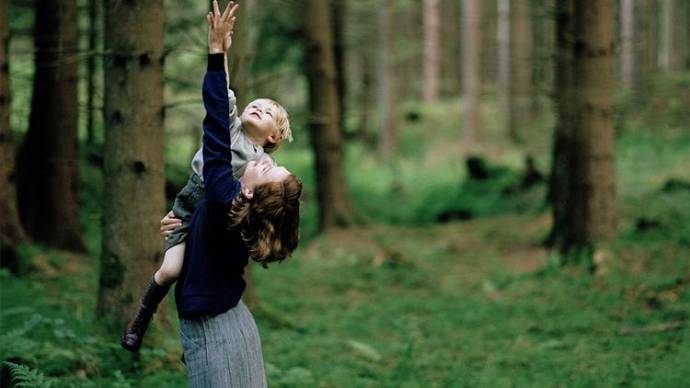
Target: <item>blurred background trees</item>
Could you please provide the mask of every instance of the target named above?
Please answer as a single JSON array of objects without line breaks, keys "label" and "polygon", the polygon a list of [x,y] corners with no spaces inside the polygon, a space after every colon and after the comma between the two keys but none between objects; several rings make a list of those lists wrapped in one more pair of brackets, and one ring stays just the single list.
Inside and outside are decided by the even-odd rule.
[{"label": "blurred background trees", "polygon": [[[690,184],[686,146],[690,116],[689,2],[680,0],[328,0],[247,0],[242,3],[229,59],[231,87],[236,91],[239,109],[256,97],[270,97],[286,106],[296,142],[282,146],[275,159],[299,175],[305,184],[301,225],[303,246],[344,233],[382,226],[394,237],[406,235],[399,228],[411,228],[418,236],[435,235],[437,227],[449,222],[461,243],[470,228],[486,237],[485,246],[508,252],[513,243],[503,241],[503,215],[521,216],[517,229],[536,222],[535,231],[525,227],[530,251],[547,252],[559,263],[577,264],[580,258],[593,267],[611,245],[627,243],[648,231],[670,257],[681,257],[688,244],[684,232],[690,212],[679,200]],[[81,267],[90,269],[90,308],[113,327],[120,325],[160,258],[159,219],[188,177],[191,157],[200,144],[203,110],[199,91],[206,61],[206,2],[193,0],[121,1],[1,0],[0,7],[0,250],[2,265],[23,276],[52,250],[76,252]],[[394,243],[375,254],[375,268],[417,268]],[[462,251],[449,241],[449,257]],[[370,243],[356,240],[346,250]]]}]

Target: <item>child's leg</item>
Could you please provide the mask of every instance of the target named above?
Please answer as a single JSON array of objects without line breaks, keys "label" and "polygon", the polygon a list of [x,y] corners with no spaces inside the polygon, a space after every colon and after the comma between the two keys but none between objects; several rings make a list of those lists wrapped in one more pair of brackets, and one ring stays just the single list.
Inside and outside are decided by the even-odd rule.
[{"label": "child's leg", "polygon": [[164,259],[158,271],[154,275],[154,279],[157,284],[163,286],[168,286],[175,282],[180,275],[184,259],[185,243],[183,242],[170,248],[165,252]]},{"label": "child's leg", "polygon": [[144,336],[153,314],[156,310],[159,304],[166,295],[171,285],[176,281],[180,274],[184,258],[185,243],[183,242],[167,249],[165,253],[163,262],[160,268],[154,275],[142,297],[140,307],[135,317],[131,320],[126,329],[121,342],[124,348],[131,351],[136,351],[140,348]]}]

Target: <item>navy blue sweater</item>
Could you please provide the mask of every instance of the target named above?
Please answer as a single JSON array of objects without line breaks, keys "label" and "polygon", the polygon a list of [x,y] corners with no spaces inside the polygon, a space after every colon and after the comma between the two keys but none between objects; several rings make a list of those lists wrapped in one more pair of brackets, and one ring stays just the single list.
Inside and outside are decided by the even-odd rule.
[{"label": "navy blue sweater", "polygon": [[209,54],[207,70],[203,83],[203,101],[206,111],[206,116],[203,122],[203,147],[205,196],[192,217],[190,225],[190,234],[187,240],[183,268],[176,287],[176,300],[179,316],[188,319],[204,316],[213,316],[226,312],[238,303],[246,285],[242,277],[248,258],[248,251],[238,232],[227,230],[228,214],[231,202],[240,192],[240,182],[233,177],[231,159],[229,128],[229,108],[223,54]]}]

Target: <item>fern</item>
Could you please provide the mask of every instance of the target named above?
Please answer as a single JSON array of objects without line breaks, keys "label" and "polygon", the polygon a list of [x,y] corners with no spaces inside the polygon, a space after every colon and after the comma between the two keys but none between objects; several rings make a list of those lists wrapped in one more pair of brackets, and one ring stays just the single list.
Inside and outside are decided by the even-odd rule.
[{"label": "fern", "polygon": [[9,369],[12,383],[12,387],[49,387],[53,384],[53,380],[45,376],[36,369],[32,369],[27,366],[5,361],[3,364]]}]

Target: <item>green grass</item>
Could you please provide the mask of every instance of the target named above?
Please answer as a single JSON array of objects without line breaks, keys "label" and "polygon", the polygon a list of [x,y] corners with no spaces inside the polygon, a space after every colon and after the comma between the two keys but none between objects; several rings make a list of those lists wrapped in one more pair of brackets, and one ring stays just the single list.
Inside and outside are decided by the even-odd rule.
[{"label": "green grass", "polygon": [[[675,115],[655,117],[645,110],[629,118],[619,131],[616,153],[620,222],[618,238],[599,247],[595,253],[596,273],[581,265],[563,267],[539,244],[549,231],[549,211],[544,206],[545,185],[506,194],[505,190],[519,180],[525,153],[533,153],[542,171],[549,165],[548,131],[553,119],[546,116],[535,122],[529,146],[516,149],[503,141],[496,122],[493,103],[484,108],[485,139],[492,142],[473,151],[484,155],[497,173],[488,182],[467,181],[455,123],[459,120],[458,100],[418,108],[421,120],[402,124],[401,158],[386,161],[361,145],[351,145],[346,152],[346,171],[359,225],[316,237],[316,208],[311,154],[304,148],[286,146],[276,157],[304,179],[305,195],[302,224],[303,242],[291,260],[264,270],[256,265],[253,270],[259,302],[253,309],[261,334],[267,374],[271,387],[590,387],[594,386],[685,387],[690,368],[690,193],[686,190],[662,190],[669,178],[690,181],[690,136]],[[153,347],[147,347],[135,359],[119,348],[118,333],[101,333],[94,324],[100,239],[100,174],[96,168],[83,166],[82,215],[90,256],[77,256],[29,245],[22,252],[33,271],[21,278],[0,270],[0,360],[25,365],[38,377],[58,387],[113,387],[186,386],[177,331],[153,327]],[[470,209],[474,217],[470,221],[441,224],[434,222],[440,211]],[[176,144],[168,152],[182,154],[183,145]],[[173,166],[168,173],[172,179],[181,173]],[[643,219],[652,224],[648,229],[637,227]],[[653,98],[648,110],[661,105]],[[169,160],[180,167],[188,161]]]}]

